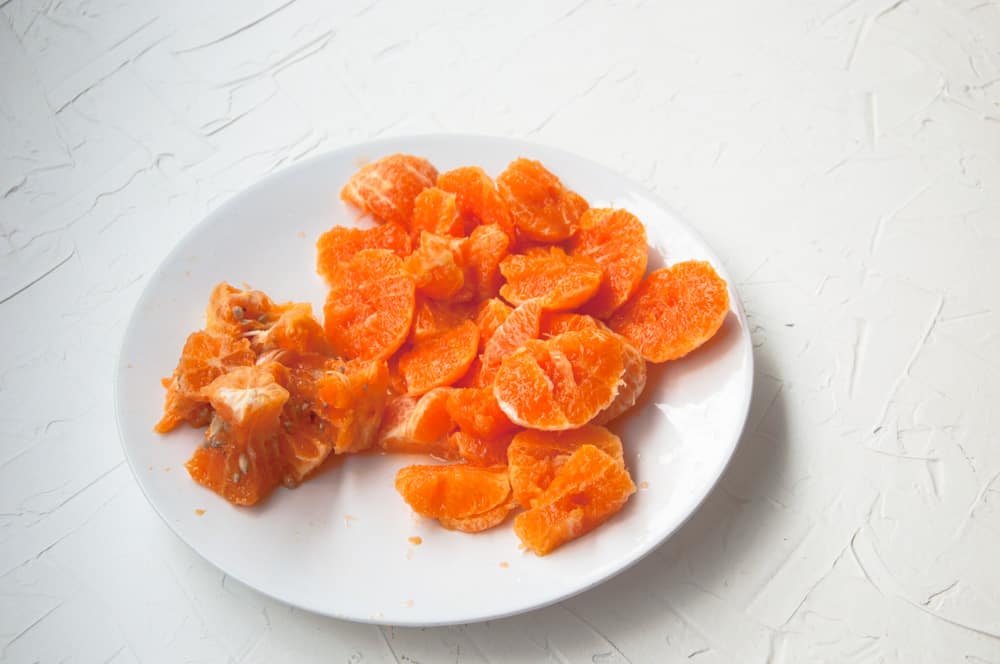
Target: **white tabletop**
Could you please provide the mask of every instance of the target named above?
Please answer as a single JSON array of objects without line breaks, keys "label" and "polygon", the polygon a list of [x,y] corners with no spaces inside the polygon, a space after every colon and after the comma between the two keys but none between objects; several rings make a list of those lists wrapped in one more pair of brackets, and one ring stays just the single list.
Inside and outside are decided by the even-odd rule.
[{"label": "white tabletop", "polygon": [[[977,0],[463,3],[191,2],[38,2],[0,1],[0,470],[0,661],[687,662],[999,662],[1000,654],[1000,329],[994,312],[1000,303],[1000,3]],[[749,426],[727,475],[695,517],[652,556],[596,589],[541,611],[488,623],[421,630],[349,624],[291,609],[231,580],[179,542],[148,506],[123,459],[113,414],[112,375],[125,323],[153,268],[188,229],[229,197],[276,169],[318,152],[380,135],[465,132],[523,137],[578,152],[640,181],[681,211],[717,251],[735,279],[753,328],[757,374]]]}]

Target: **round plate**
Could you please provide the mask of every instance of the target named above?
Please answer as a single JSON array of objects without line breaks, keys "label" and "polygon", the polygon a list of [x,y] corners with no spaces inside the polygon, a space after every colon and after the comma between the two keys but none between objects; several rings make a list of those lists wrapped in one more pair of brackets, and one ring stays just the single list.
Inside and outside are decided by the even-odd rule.
[{"label": "round plate", "polygon": [[510,615],[553,603],[589,588],[635,563],[680,527],[705,498],[723,472],[737,444],[748,410],[752,380],[752,352],[747,322],[734,289],[729,291],[733,308],[716,338],[684,359],[651,368],[648,388],[638,407],[611,427],[624,439],[627,465],[639,489],[622,511],[597,530],[543,558],[522,551],[509,523],[477,535],[450,531],[414,515],[393,488],[395,471],[421,457],[365,455],[346,458],[339,466],[294,490],[279,489],[263,505],[240,509],[191,481],[183,466],[201,440],[202,432],[188,427],[163,436],[151,432],[164,404],[160,378],[171,374],[187,335],[204,324],[204,310],[212,286],[223,280],[263,290],[277,300],[309,301],[320,313],[327,288],[314,271],[314,242],[333,225],[370,226],[338,198],[340,188],[362,163],[397,151],[425,156],[442,171],[474,163],[494,176],[519,155],[539,160],[592,205],[627,208],[645,223],[651,248],[650,270],[686,259],[708,259],[728,282],[725,269],[704,242],[671,210],[635,183],[601,166],[559,150],[510,139],[447,135],[384,139],[319,155],[269,176],[213,212],[181,241],[150,279],[130,321],[119,360],[116,400],[120,433],[131,469],[153,507],[184,542],[227,574],[268,595],[307,610],[353,621],[422,626],[478,621]]}]

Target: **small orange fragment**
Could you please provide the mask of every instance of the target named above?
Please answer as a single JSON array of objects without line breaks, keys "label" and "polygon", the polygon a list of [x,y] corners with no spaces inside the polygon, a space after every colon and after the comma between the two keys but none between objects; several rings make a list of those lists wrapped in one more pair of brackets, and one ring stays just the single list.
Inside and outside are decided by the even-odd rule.
[{"label": "small orange fragment", "polygon": [[458,388],[452,390],[448,396],[447,409],[456,425],[466,434],[483,439],[492,439],[517,428],[501,410],[490,388]]},{"label": "small orange fragment", "polygon": [[729,308],[729,297],[726,283],[708,262],[688,261],[655,271],[644,280],[635,294],[608,321],[609,327],[632,343],[648,361],[657,363],[682,357],[702,345],[718,331],[725,319]]},{"label": "small orange fragment", "polygon": [[475,226],[494,224],[501,228],[512,240],[514,236],[514,229],[506,202],[500,195],[495,184],[482,168],[471,166],[458,168],[438,175],[437,186],[446,191],[456,194],[459,213],[465,222],[465,232],[469,234]]},{"label": "small orange fragment", "polygon": [[401,355],[399,361],[399,370],[407,386],[407,393],[411,395],[420,395],[436,387],[451,385],[465,375],[476,356],[479,340],[479,331],[474,322],[467,320],[456,327],[435,336],[417,342],[411,350]]},{"label": "small orange fragment", "polygon": [[486,344],[493,335],[495,331],[509,316],[513,309],[512,307],[498,298],[490,298],[479,303],[475,317],[475,321],[480,330],[480,350],[484,349]]},{"label": "small orange fragment", "polygon": [[426,296],[434,299],[445,300],[452,298],[461,290],[465,282],[462,247],[466,241],[433,234],[425,231],[421,233],[419,247],[403,261],[404,270],[411,275],[418,290]]},{"label": "small orange fragment", "polygon": [[604,424],[612,421],[633,407],[644,390],[647,379],[647,365],[645,360],[639,352],[633,345],[622,338],[623,342],[623,357],[625,367],[619,392],[612,403],[594,417],[593,424]]},{"label": "small orange fragment", "polygon": [[307,303],[295,303],[281,313],[273,325],[264,330],[245,333],[258,355],[273,350],[320,353],[329,354],[329,347],[323,328],[312,312],[312,306]]},{"label": "small orange fragment", "polygon": [[422,191],[415,201],[411,228],[411,232],[414,239],[419,241],[421,232],[425,231],[438,235],[448,235],[456,237],[461,237],[465,235],[463,221],[458,213],[455,194],[443,190],[436,187],[431,187]]},{"label": "small orange fragment", "polygon": [[332,284],[334,270],[338,264],[349,261],[355,254],[365,249],[387,249],[401,257],[408,256],[412,250],[411,240],[406,228],[396,222],[389,222],[367,229],[363,229],[335,226],[321,235],[316,244],[317,250],[317,271],[328,284]]},{"label": "small orange fragment", "polygon": [[263,292],[255,290],[240,290],[222,281],[212,291],[206,313],[206,331],[219,334],[228,334],[232,336],[244,336],[248,333],[265,330],[271,326],[283,312],[290,307],[292,303],[276,304]]},{"label": "small orange fragment", "polygon": [[415,198],[425,189],[434,185],[437,177],[437,172],[433,165],[424,158],[401,154],[393,154],[363,166],[347,182],[341,192],[341,198],[384,222],[395,222],[409,228],[412,218]]},{"label": "small orange fragment", "polygon": [[522,426],[544,430],[562,430],[580,427],[609,405],[617,395],[624,369],[623,342],[615,335],[599,330],[584,330],[562,334],[545,341],[532,340],[504,360],[496,374],[493,389],[499,406],[512,421]]},{"label": "small orange fragment", "polygon": [[439,466],[415,465],[402,468],[398,471],[395,482],[396,489],[417,514],[431,518],[461,519],[482,514],[507,502],[510,496],[510,487],[505,466],[481,467],[462,464]]},{"label": "small orange fragment", "polygon": [[523,303],[513,310],[507,318],[496,329],[484,347],[480,383],[484,385],[492,384],[497,371],[505,358],[525,344],[529,340],[539,337],[542,309],[540,300],[531,300]]},{"label": "small orange fragment", "polygon": [[515,499],[523,506],[531,507],[549,486],[556,473],[577,449],[584,445],[593,445],[624,465],[622,442],[615,434],[600,426],[585,425],[578,429],[555,432],[545,432],[526,429],[515,436],[507,449],[509,476]]},{"label": "small orange fragment", "polygon": [[589,206],[582,197],[566,188],[557,177],[536,161],[520,158],[511,163],[497,179],[498,188],[508,207],[515,226],[530,239],[545,242],[557,242],[567,239],[575,233],[579,219]]},{"label": "small orange fragment", "polygon": [[535,502],[535,506],[517,516],[514,522],[514,530],[525,546],[539,555],[545,555],[567,542],[582,536],[607,520],[621,509],[637,488],[623,465],[595,446],[583,445],[563,464],[546,490]]},{"label": "small orange fragment", "polygon": [[333,441],[334,453],[341,454],[366,450],[375,444],[385,405],[389,377],[386,361],[354,359],[334,368],[335,361],[327,362],[327,368],[316,382],[317,410],[319,417],[335,430]]},{"label": "small orange fragment", "polygon": [[335,267],[333,283],[324,308],[325,332],[334,352],[349,358],[386,359],[402,345],[409,334],[415,302],[415,286],[412,278],[404,272],[401,259],[389,250],[372,249],[359,252],[351,260]]},{"label": "small orange fragment", "polygon": [[457,449],[447,439],[448,433],[455,427],[446,409],[449,388],[436,388],[419,397],[404,395],[397,395],[389,397],[383,414],[382,425],[377,437],[379,446],[385,451],[391,453],[404,453],[427,454],[444,459],[458,459]]},{"label": "small orange fragment", "polygon": [[252,505],[264,498],[280,483],[285,465],[278,443],[279,416],[289,397],[288,391],[276,382],[274,372],[282,369],[273,363],[255,367],[239,367],[217,378],[201,391],[215,409],[215,418],[206,433],[205,442],[185,465],[193,479],[235,504]]},{"label": "small orange fragment", "polygon": [[587,210],[580,219],[578,232],[569,242],[569,253],[574,256],[585,256],[593,259],[603,268],[604,278],[596,295],[582,307],[582,312],[604,319],[631,297],[638,288],[647,268],[648,247],[645,229],[640,220],[626,210],[602,208]]},{"label": "small orange fragment", "polygon": [[154,428],[155,432],[166,433],[184,421],[194,426],[206,426],[211,419],[212,413],[207,399],[200,391],[219,376],[236,367],[253,365],[256,358],[248,340],[223,334],[212,334],[202,331],[196,331],[187,338],[177,365],[171,377],[163,379],[163,385],[167,388],[163,417]]},{"label": "small orange fragment", "polygon": [[548,250],[540,249],[531,250],[525,254],[509,255],[498,267],[507,281],[500,289],[500,296],[515,305],[534,298],[541,298],[543,308],[550,310],[560,310],[575,309],[591,298],[601,285],[603,270],[593,258],[569,256],[559,247],[551,246]]}]

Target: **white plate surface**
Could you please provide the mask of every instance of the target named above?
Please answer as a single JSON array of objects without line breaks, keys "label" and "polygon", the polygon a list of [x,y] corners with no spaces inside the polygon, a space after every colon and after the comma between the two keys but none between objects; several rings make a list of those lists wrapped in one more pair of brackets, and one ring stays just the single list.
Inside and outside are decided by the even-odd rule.
[{"label": "white plate surface", "polygon": [[[724,268],[701,239],[676,214],[641,187],[603,167],[563,151],[510,139],[447,135],[387,139],[338,150],[302,162],[266,178],[216,210],[179,243],[151,278],[126,331],[117,377],[117,416],[124,448],[133,473],[154,508],[183,541],[225,573],[268,595],[313,612],[356,621],[401,625],[434,625],[477,621],[514,614],[553,603],[598,584],[639,560],[677,529],[694,512],[717,481],[733,453],[747,415],[752,383],[752,351],[747,323],[735,291],[731,289],[732,311],[714,340],[685,359],[650,369],[650,383],[640,406],[612,427],[624,440],[627,465],[640,489],[618,515],[596,531],[544,558],[522,552],[509,524],[475,536],[449,531],[414,515],[392,488],[395,471],[420,457],[366,456],[347,458],[340,466],[293,491],[280,489],[259,508],[237,508],[191,481],[183,466],[201,439],[201,432],[188,428],[161,437],[150,430],[159,417],[164,394],[158,379],[171,373],[186,335],[204,324],[203,312],[211,287],[221,280],[252,285],[279,300],[310,301],[320,313],[326,289],[314,270],[314,240],[331,225],[371,225],[338,199],[339,189],[360,163],[397,151],[426,156],[442,171],[463,165],[478,164],[495,176],[518,155],[540,160],[593,206],[625,207],[645,222],[651,247],[650,269],[689,259],[708,259],[728,281]],[[419,547],[407,541],[412,535],[423,538]]]}]

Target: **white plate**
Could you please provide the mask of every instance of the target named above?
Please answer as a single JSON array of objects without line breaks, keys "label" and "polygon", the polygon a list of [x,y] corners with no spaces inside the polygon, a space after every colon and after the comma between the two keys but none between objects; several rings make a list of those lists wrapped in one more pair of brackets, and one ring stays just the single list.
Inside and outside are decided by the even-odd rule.
[{"label": "white plate", "polygon": [[[650,269],[688,259],[709,259],[725,279],[725,269],[705,244],[677,215],[636,184],[605,168],[563,151],[510,139],[441,135],[380,140],[316,156],[268,177],[213,212],[181,241],[150,279],[128,326],[119,362],[117,382],[117,416],[125,452],[133,472],[152,506],[184,542],[227,574],[268,595],[307,610],[349,620],[400,625],[432,625],[479,621],[514,614],[553,603],[589,588],[635,563],[675,531],[696,509],[720,477],[735,448],[747,414],[752,384],[752,352],[747,323],[735,291],[731,289],[732,311],[715,339],[688,357],[653,370],[642,406],[613,426],[625,443],[627,465],[640,489],[619,514],[601,528],[543,558],[522,552],[510,524],[476,535],[449,531],[414,515],[393,489],[395,471],[419,457],[367,456],[347,458],[342,465],[295,490],[279,489],[265,504],[250,509],[233,507],[189,478],[183,465],[200,441],[202,433],[188,427],[163,437],[151,432],[164,401],[159,379],[171,373],[187,334],[203,325],[203,312],[211,287],[221,280],[252,285],[279,300],[310,301],[320,313],[326,288],[314,271],[314,241],[332,225],[369,225],[338,199],[339,188],[362,162],[398,151],[426,156],[441,170],[475,163],[494,176],[518,155],[538,159],[593,205],[625,207],[645,222],[651,247]],[[412,535],[423,538],[419,547],[407,541]]]}]

